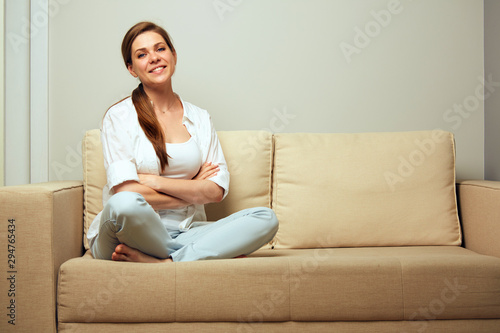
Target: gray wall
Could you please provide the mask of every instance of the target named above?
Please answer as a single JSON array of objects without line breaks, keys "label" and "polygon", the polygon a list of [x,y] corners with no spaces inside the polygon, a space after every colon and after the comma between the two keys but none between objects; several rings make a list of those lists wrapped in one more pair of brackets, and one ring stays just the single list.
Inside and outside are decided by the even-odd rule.
[{"label": "gray wall", "polygon": [[[485,100],[485,179],[500,181],[500,94],[496,93]],[[485,73],[492,74],[496,81],[500,81],[500,20],[500,1],[496,0],[485,0],[484,4],[485,8]]]},{"label": "gray wall", "polygon": [[[3,46],[2,48],[2,52],[0,52],[0,186],[4,186],[4,167],[5,163],[4,158],[4,134],[5,136],[4,127],[5,129],[4,122],[5,113],[4,110],[4,85],[5,81],[4,62],[4,57]],[[4,24],[0,24],[0,45],[4,46]],[[4,8],[5,4],[4,0],[0,0],[0,17],[4,18]]]},{"label": "gray wall", "polygon": [[[173,87],[184,99],[209,110],[218,130],[266,129],[276,132],[370,132],[419,130],[440,128],[456,133],[458,178],[484,178],[484,108],[481,99],[481,79],[484,75],[483,0],[251,0],[198,0],[184,1],[162,0],[56,0],[60,6],[49,15],[48,34],[48,148],[49,180],[82,179],[80,143],[84,130],[98,128],[105,110],[116,101],[128,95],[137,83],[124,68],[119,51],[122,38],[129,27],[141,20],[151,20],[165,27],[172,34],[179,58]],[[16,141],[12,140],[8,149],[16,150]],[[9,115],[19,111],[12,108],[5,111]]]}]

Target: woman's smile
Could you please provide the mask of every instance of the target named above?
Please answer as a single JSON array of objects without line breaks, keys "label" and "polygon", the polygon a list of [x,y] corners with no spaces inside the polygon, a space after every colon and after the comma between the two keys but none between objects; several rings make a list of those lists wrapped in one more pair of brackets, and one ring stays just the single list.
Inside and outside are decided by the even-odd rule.
[{"label": "woman's smile", "polygon": [[150,73],[159,73],[163,72],[163,70],[167,67],[165,66],[160,66],[156,67],[152,70],[151,69]]},{"label": "woman's smile", "polygon": [[166,83],[170,80],[175,71],[176,59],[175,51],[171,50],[162,36],[154,32],[145,32],[137,37],[132,46],[132,63],[128,65],[128,69],[133,76],[138,77],[145,87],[150,87]]}]

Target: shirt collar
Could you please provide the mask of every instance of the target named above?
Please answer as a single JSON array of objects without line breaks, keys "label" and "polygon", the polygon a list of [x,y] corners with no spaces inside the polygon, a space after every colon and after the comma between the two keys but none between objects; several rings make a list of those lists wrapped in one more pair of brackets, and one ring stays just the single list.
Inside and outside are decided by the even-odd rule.
[{"label": "shirt collar", "polygon": [[194,124],[193,121],[193,112],[190,107],[186,104],[185,103],[181,97],[179,95],[179,98],[182,104],[183,108],[183,122],[184,124],[187,120],[188,121],[192,124]]}]

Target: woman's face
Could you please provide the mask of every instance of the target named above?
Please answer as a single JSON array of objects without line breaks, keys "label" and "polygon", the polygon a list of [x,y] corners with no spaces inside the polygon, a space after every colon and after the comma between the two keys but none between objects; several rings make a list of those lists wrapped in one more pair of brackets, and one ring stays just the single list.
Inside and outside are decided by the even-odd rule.
[{"label": "woman's face", "polygon": [[177,58],[176,53],[171,51],[164,39],[161,35],[155,32],[149,31],[141,34],[132,42],[131,53],[132,64],[128,64],[128,70],[134,77],[138,77],[144,86],[151,87],[161,85],[169,81],[174,73]]}]

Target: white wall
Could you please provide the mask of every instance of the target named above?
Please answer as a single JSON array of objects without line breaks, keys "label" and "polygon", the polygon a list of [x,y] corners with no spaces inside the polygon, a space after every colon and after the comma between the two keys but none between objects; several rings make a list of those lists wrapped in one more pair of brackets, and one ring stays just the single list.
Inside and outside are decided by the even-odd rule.
[{"label": "white wall", "polygon": [[[500,151],[499,147],[500,139],[500,93],[490,95],[492,96],[485,101],[485,179],[500,181]],[[490,73],[500,82],[500,41],[498,36],[500,35],[500,24],[499,20],[500,14],[500,2],[497,0],[485,0],[485,73]]]},{"label": "white wall", "polygon": [[30,75],[30,34],[29,19],[30,11],[29,0],[5,0],[5,108],[5,185],[16,185],[30,182]]},{"label": "white wall", "polygon": [[[483,75],[483,0],[310,0],[193,0],[189,1],[153,0],[65,0],[57,14],[51,16],[49,30],[49,145],[50,179],[81,179],[80,148],[83,131],[98,127],[103,114],[110,105],[130,93],[137,83],[126,71],[120,55],[121,40],[129,27],[141,20],[151,20],[165,27],[172,35],[179,59],[173,87],[184,99],[209,110],[218,130],[267,129],[285,132],[348,132],[403,131],[441,128],[455,133],[457,145],[457,169],[459,178],[484,178],[484,104],[474,95],[481,90],[480,79]],[[348,44],[359,47],[349,60],[340,49]],[[363,39],[357,31],[366,29],[372,36]],[[388,12],[389,6],[393,13],[389,16],[380,14]],[[379,24],[373,13],[378,13]]]}]

